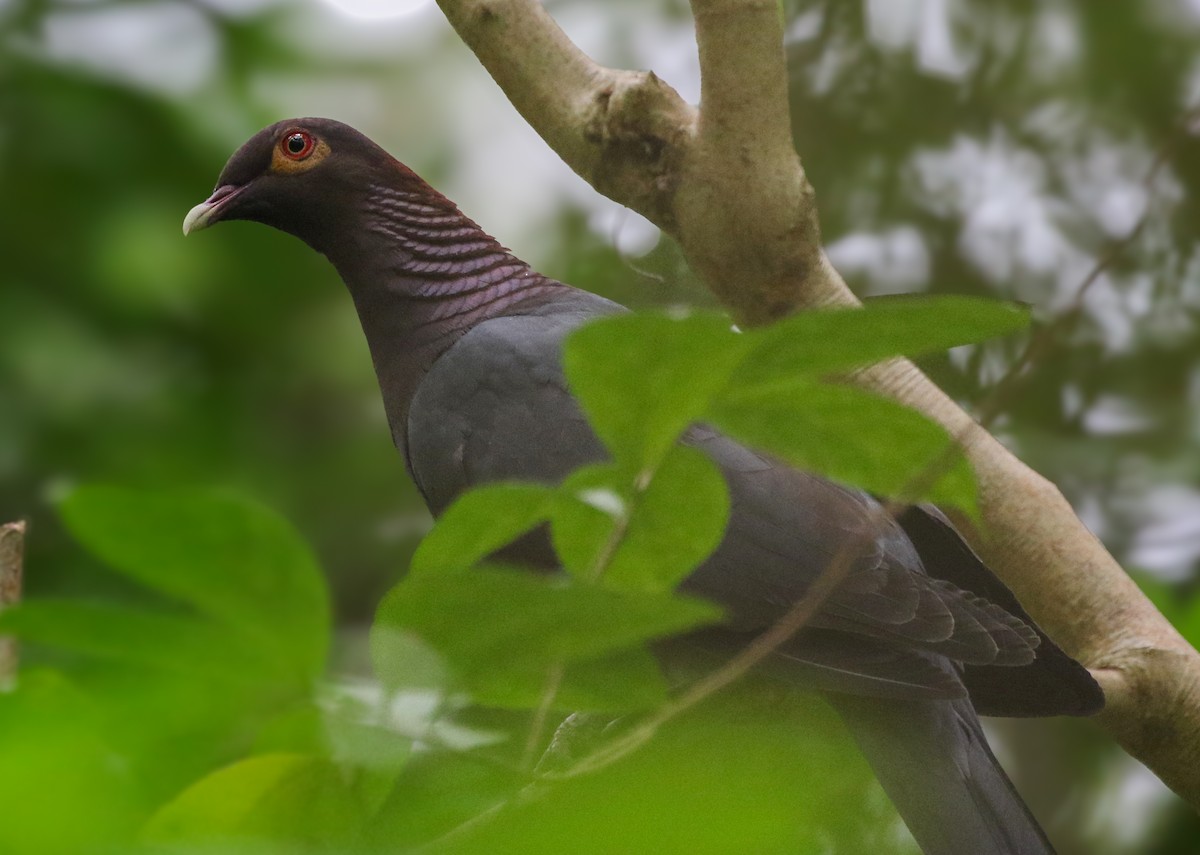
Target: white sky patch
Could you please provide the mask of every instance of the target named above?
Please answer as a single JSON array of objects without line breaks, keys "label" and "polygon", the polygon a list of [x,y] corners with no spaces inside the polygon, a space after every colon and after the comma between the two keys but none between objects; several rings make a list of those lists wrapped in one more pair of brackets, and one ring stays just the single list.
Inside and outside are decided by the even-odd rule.
[{"label": "white sky patch", "polygon": [[1028,53],[1032,69],[1046,79],[1069,72],[1078,62],[1083,50],[1080,37],[1081,26],[1074,11],[1061,4],[1047,4],[1036,11],[1038,22],[1029,30],[1036,47]]},{"label": "white sky patch", "polygon": [[326,4],[337,11],[350,17],[368,20],[381,20],[406,16],[429,4],[429,0],[321,0]]},{"label": "white sky patch", "polygon": [[919,230],[911,226],[902,225],[880,233],[858,232],[845,235],[827,248],[828,255],[836,268],[844,274],[862,274],[869,278],[871,295],[906,293],[925,290],[929,284],[931,264],[928,250]]},{"label": "white sky patch", "polygon": [[579,491],[577,496],[582,502],[614,518],[618,518],[626,514],[626,504],[622,497],[613,490],[601,488],[596,488]]},{"label": "white sky patch", "polygon": [[867,0],[866,11],[868,38],[882,47],[896,51],[911,50],[919,67],[929,74],[950,77],[960,77],[969,70],[970,65],[955,37],[956,22],[952,20],[953,6],[946,0]]},{"label": "white sky patch", "polygon": [[1112,841],[1123,850],[1144,840],[1147,830],[1162,814],[1174,797],[1163,783],[1141,764],[1123,754],[1111,767],[1110,778],[1114,783],[1104,789],[1104,794],[1092,808],[1090,839]]},{"label": "white sky patch", "polygon": [[622,255],[637,257],[643,256],[651,251],[658,243],[660,236],[658,227],[633,210],[601,197],[597,202],[589,218],[589,224],[594,232],[606,236]]},{"label": "white sky patch", "polygon": [[162,3],[153,5],[139,4],[96,9],[80,8],[52,14],[44,21],[44,50],[53,61],[82,67],[101,76],[126,82],[142,88],[180,97],[200,88],[212,75],[219,57],[216,36],[201,10],[182,3]]},{"label": "white sky patch", "polygon": [[1200,491],[1193,487],[1179,484],[1170,484],[1150,489],[1131,497],[1131,501],[1136,498],[1137,531],[1128,558],[1133,565],[1147,569],[1164,578],[1175,580],[1191,579],[1194,566],[1200,558]]},{"label": "white sky patch", "polygon": [[343,680],[325,687],[327,695],[322,704],[328,714],[336,715],[339,698],[351,699],[365,707],[360,713],[361,723],[385,727],[397,733],[422,742],[430,742],[458,750],[468,750],[501,741],[503,737],[496,733],[468,728],[442,718],[446,707],[446,698],[441,692],[433,689],[407,689],[392,693],[384,691],[378,682]]},{"label": "white sky patch", "polygon": [[1123,435],[1142,432],[1154,426],[1154,421],[1139,403],[1126,397],[1110,394],[1099,396],[1083,415],[1083,425],[1089,433],[1106,436]]},{"label": "white sky patch", "polygon": [[290,0],[197,0],[200,4],[213,10],[228,18],[239,19],[245,19],[259,14],[266,9],[284,4]]},{"label": "white sky patch", "polygon": [[923,0],[867,0],[866,8],[867,33],[870,40],[884,47],[898,50],[912,45],[915,41]]}]

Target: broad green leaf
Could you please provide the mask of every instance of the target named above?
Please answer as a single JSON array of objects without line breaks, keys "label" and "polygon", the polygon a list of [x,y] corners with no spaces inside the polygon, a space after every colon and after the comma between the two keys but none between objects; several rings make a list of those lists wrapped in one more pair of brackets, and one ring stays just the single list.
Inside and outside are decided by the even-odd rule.
[{"label": "broad green leaf", "polygon": [[[567,666],[563,680],[554,698],[553,708],[565,712],[602,712],[619,713],[651,708],[667,701],[668,689],[657,660],[646,650],[636,646],[595,658],[573,661]],[[542,699],[538,697],[519,702],[522,706],[531,707]]]},{"label": "broad green leaf", "polygon": [[24,640],[133,664],[202,676],[209,680],[261,681],[270,673],[273,662],[261,659],[261,651],[243,644],[240,636],[229,633],[222,625],[188,616],[149,611],[113,604],[40,598],[30,600],[0,613],[0,634],[13,634]]},{"label": "broad green leaf", "polygon": [[410,577],[391,591],[380,607],[372,633],[410,631],[434,648],[469,689],[491,694],[499,682],[521,687],[521,697],[538,697],[549,668],[556,664],[595,659],[649,640],[682,632],[719,619],[720,611],[712,604],[671,594],[633,595],[575,583],[563,577],[544,577],[518,571],[487,569]]},{"label": "broad green leaf", "polygon": [[411,562],[410,573],[414,574],[465,569],[474,565],[547,519],[556,493],[554,489],[536,484],[503,483],[477,487],[462,495],[446,510],[420,545]]},{"label": "broad green leaf", "polygon": [[[508,764],[490,762],[476,752],[417,752],[385,804],[371,819],[365,830],[364,853],[415,853],[422,849],[432,852],[448,851],[452,846],[425,846],[431,841],[442,837],[464,823],[478,822],[528,783],[528,778]],[[529,852],[523,848],[516,851]]]},{"label": "broad green leaf", "polygon": [[95,486],[77,489],[62,503],[61,512],[67,527],[81,544],[122,574],[224,623],[249,643],[272,656],[299,676],[314,677],[323,669],[329,642],[329,604],[324,580],[311,552],[286,521],[260,505],[224,494],[177,491],[154,492]]},{"label": "broad green leaf", "polygon": [[375,674],[386,690],[393,691],[397,689],[430,689],[440,691],[447,689],[451,682],[448,667],[439,654],[420,637],[410,630],[389,625],[383,626],[377,622],[371,631],[369,640],[371,660]]},{"label": "broad green leaf", "polygon": [[[667,686],[656,659],[643,648],[629,648],[592,659],[573,660],[565,666],[563,676],[551,700],[551,708],[564,712],[625,713],[657,706],[668,698]],[[548,666],[514,663],[508,667],[476,673],[469,688],[475,702],[496,707],[533,709],[545,700]]]},{"label": "broad green leaf", "polygon": [[564,569],[582,582],[598,581],[599,565],[618,524],[624,524],[630,516],[634,478],[628,467],[607,463],[582,467],[571,474],[561,485],[560,496],[554,507],[551,530],[553,547]]},{"label": "broad green leaf", "polygon": [[273,719],[261,731],[255,743],[254,754],[314,754],[328,759],[341,770],[361,804],[371,811],[377,806],[403,769],[412,751],[413,738],[392,727],[392,700],[377,685],[356,682],[323,686],[319,695]]},{"label": "broad green leaf", "polygon": [[570,572],[586,580],[597,580],[614,589],[657,592],[671,590],[720,544],[729,517],[729,498],[724,478],[715,465],[701,452],[685,446],[676,446],[668,453],[643,489],[637,490],[622,467],[601,465],[578,471],[563,484],[564,499],[556,508],[553,526],[555,548]]},{"label": "broad green leaf", "polygon": [[972,471],[943,428],[910,409],[893,401],[847,386],[797,380],[732,392],[722,397],[710,411],[710,419],[730,435],[754,447],[773,453],[799,468],[881,495],[909,501],[926,498],[945,505],[953,505],[973,514],[977,512],[976,485]]},{"label": "broad green leaf", "polygon": [[372,811],[379,807],[402,772],[411,754],[413,742],[383,724],[371,721],[364,710],[357,715],[348,709],[327,712],[324,719],[327,748],[331,758],[351,782],[351,790],[357,802],[367,811]]},{"label": "broad green leaf", "polygon": [[0,852],[56,855],[123,851],[122,842],[130,838],[145,812],[145,782],[105,733],[106,716],[89,695],[56,673],[28,667],[22,670],[16,691],[0,692],[0,803],[3,807],[3,820],[0,824]]},{"label": "broad green leaf", "polygon": [[569,336],[564,349],[564,368],[573,393],[577,396],[592,426],[617,460],[638,469],[652,467],[666,454],[681,433],[702,414],[712,397],[723,389],[746,349],[745,337],[733,331],[729,319],[708,312],[676,318],[660,314],[624,314],[591,323]]},{"label": "broad green leaf", "polygon": [[972,297],[944,296],[877,299],[860,308],[826,309],[799,313],[767,328],[753,331],[747,337],[753,347],[730,381],[735,388],[802,375],[823,375],[855,369],[897,356],[911,357],[1011,334],[1029,326],[1029,309],[1014,303]]},{"label": "broad green leaf", "polygon": [[300,754],[275,754],[252,757],[220,769],[197,782],[153,815],[143,834],[150,846],[242,841],[261,841],[293,848],[322,844],[345,846],[357,829],[362,813],[336,766],[328,760]]},{"label": "broad green leaf", "polygon": [[[835,714],[812,694],[790,697],[776,686],[769,695],[751,698],[736,686],[659,729],[654,738],[610,766],[554,783],[539,799],[515,799],[504,810],[483,816],[437,851],[460,853],[646,853],[814,855],[821,853],[910,853],[897,832],[897,815]],[[577,732],[568,758],[551,758],[555,769],[569,768],[622,734],[621,722],[606,730]]]}]

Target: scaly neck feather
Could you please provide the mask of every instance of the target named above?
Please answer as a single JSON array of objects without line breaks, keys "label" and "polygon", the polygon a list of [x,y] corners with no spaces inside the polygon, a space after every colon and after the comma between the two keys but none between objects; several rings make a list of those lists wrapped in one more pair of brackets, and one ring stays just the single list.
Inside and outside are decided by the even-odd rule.
[{"label": "scaly neck feather", "polygon": [[450,202],[402,166],[404,180],[370,187],[360,207],[360,219],[322,249],[337,268],[352,294],[370,349],[396,444],[406,456],[407,419],[409,406],[418,385],[435,360],[474,326],[488,319],[519,311],[524,304],[543,302],[568,287],[539,274],[509,252]]}]

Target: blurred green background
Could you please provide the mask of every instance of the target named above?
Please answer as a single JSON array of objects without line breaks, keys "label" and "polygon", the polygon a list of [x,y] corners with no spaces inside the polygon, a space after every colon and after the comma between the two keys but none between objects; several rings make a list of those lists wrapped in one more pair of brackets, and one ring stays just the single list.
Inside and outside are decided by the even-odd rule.
[{"label": "blurred green background", "polygon": [[[599,197],[563,166],[516,114],[430,2],[407,0],[0,0],[0,519],[30,519],[27,590],[34,595],[136,596],[121,580],[81,554],[61,529],[52,502],[75,483],[230,486],[282,511],[315,547],[333,589],[344,669],[356,668],[361,635],[382,593],[398,579],[429,520],[392,447],[357,319],[331,266],[296,241],[253,224],[233,224],[183,240],[183,213],[208,194],[225,159],[251,132],[288,115],[328,115],[356,125],[422,174],[507,245],[548,274],[633,305],[711,304],[672,246],[644,221]],[[1063,489],[1082,517],[1195,641],[1200,637],[1200,242],[1200,118],[1200,3],[1190,0],[1097,3],[1084,0],[793,0],[785,3],[796,142],[818,193],[825,240],[836,264],[861,296],[907,292],[983,294],[1028,301],[1044,319],[1064,310],[1107,247],[1141,224],[1136,238],[1088,290],[1082,312],[997,425],[1002,439]],[[1088,724],[999,723],[1002,753],[1066,852],[1195,852],[1200,836],[1195,816]],[[546,4],[572,37],[604,64],[652,69],[695,102],[699,89],[689,13],[683,2],[553,0]],[[978,401],[1012,361],[1020,341],[957,350],[925,365],[942,385],[966,404]]]}]

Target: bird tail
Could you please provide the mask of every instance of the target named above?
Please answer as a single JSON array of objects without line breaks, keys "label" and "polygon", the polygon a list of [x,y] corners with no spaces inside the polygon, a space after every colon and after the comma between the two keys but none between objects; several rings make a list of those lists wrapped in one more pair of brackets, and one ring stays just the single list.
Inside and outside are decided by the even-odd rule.
[{"label": "bird tail", "polygon": [[844,721],[925,855],[1054,855],[1052,845],[990,750],[980,721],[969,701],[888,701],[843,695],[829,695],[830,701]]}]

